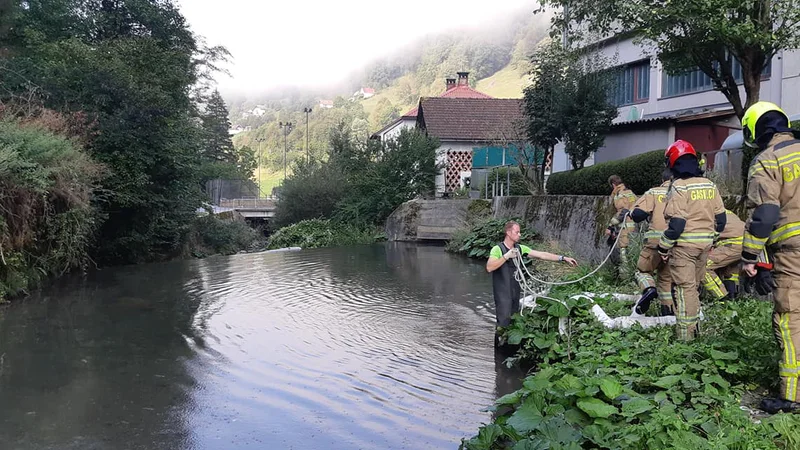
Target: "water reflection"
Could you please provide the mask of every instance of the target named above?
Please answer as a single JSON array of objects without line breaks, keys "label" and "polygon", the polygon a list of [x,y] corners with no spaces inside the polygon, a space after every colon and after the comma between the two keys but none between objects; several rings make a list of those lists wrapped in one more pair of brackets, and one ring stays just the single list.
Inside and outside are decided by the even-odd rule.
[{"label": "water reflection", "polygon": [[391,244],[349,248],[215,257],[202,260],[116,269],[62,283],[0,314],[0,424],[2,448],[125,448],[220,449],[264,448],[329,449],[371,448],[399,449],[454,448],[492,416],[482,411],[496,398],[519,387],[520,371],[506,368],[493,348],[491,281],[481,265],[444,253],[440,247]]}]

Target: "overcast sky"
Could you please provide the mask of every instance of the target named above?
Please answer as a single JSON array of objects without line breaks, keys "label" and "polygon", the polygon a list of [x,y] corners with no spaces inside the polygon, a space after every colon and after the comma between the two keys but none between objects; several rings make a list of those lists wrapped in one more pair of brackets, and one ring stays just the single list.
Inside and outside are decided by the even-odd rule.
[{"label": "overcast sky", "polygon": [[222,75],[217,76],[221,90],[232,92],[254,92],[281,85],[313,85],[319,81],[321,71],[333,81],[339,80],[368,61],[387,54],[420,36],[463,26],[490,23],[496,17],[524,7],[536,8],[533,0],[448,0],[407,0],[397,1],[355,0],[225,0],[179,0],[179,4],[193,31],[205,37],[208,45],[223,45],[233,54],[232,63],[228,66],[233,78]]}]

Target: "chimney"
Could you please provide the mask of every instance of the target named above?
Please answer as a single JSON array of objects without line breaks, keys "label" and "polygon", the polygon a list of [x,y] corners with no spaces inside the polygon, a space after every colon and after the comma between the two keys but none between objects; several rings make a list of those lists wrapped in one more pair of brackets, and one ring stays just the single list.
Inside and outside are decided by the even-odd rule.
[{"label": "chimney", "polygon": [[456,79],[454,78],[447,78],[446,81],[446,91],[448,91],[456,87]]},{"label": "chimney", "polygon": [[469,86],[469,79],[468,81],[469,72],[457,72],[458,78],[458,86]]}]

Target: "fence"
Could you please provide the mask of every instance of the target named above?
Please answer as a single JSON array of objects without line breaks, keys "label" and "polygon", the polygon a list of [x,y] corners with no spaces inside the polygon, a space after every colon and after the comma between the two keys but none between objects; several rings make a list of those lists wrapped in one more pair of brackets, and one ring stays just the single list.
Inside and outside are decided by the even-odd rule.
[{"label": "fence", "polygon": [[258,187],[256,183],[250,180],[235,180],[215,179],[207,181],[206,186],[206,193],[212,204],[220,205],[222,200],[233,199],[241,199],[245,198],[256,199],[260,197]]}]

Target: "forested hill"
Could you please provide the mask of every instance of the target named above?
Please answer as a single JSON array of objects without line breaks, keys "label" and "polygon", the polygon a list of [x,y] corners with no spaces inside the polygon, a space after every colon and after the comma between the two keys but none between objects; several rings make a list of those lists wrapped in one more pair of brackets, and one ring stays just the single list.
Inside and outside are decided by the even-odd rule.
[{"label": "forested hill", "polygon": [[[529,8],[475,28],[454,30],[424,37],[405,47],[376,56],[375,60],[338,85],[314,92],[292,87],[255,98],[227,98],[231,123],[245,129],[233,138],[237,147],[248,146],[262,154],[262,172],[282,175],[284,146],[288,149],[287,164],[291,168],[291,161],[305,156],[306,138],[306,117],[302,110],[308,106],[314,110],[309,116],[309,144],[312,155],[324,157],[331,128],[345,126],[355,139],[363,139],[415,106],[420,96],[435,96],[445,91],[445,78],[456,78],[456,72],[468,71],[471,87],[494,97],[519,98],[528,79],[529,56],[549,32],[549,16],[533,15]],[[284,143],[284,136],[277,123],[290,121],[295,125]],[[364,88],[375,91],[369,99],[357,95]],[[319,105],[324,100],[332,102],[332,108],[324,108]],[[278,183],[267,175],[267,188]]]}]

